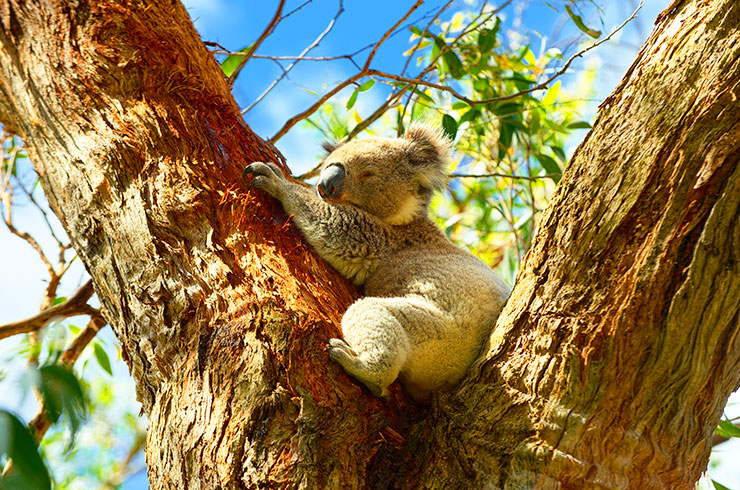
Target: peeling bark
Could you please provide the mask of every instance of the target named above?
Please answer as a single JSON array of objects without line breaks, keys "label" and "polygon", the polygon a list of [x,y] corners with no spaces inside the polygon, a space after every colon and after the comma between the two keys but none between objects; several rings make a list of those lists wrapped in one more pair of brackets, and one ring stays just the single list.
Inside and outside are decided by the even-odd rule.
[{"label": "peeling bark", "polygon": [[456,393],[440,395],[429,409],[411,405],[396,385],[390,404],[375,400],[329,360],[324,348],[357,292],[306,246],[279,206],[261,194],[247,192],[239,178],[242,167],[255,159],[283,163],[280,154],[245,127],[222,74],[179,3],[81,2],[74,7],[55,1],[38,3],[0,0],[0,119],[27,141],[47,196],[87,268],[122,348],[150,422],[146,456],[152,488],[691,488],[707,464],[712,431],[728,396],[740,383],[738,325],[740,306],[740,102],[740,7],[735,0],[679,1],[665,13],[622,83],[602,106],[598,121],[574,157],[543,219],[509,302],[492,335],[490,348]]}]

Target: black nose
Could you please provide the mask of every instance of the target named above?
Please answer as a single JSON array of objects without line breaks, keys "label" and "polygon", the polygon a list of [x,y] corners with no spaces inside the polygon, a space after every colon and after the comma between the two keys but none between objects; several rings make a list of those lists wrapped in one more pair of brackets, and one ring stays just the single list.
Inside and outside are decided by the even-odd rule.
[{"label": "black nose", "polygon": [[322,198],[336,198],[342,195],[343,184],[346,174],[344,167],[340,164],[336,163],[328,166],[321,171],[317,186],[319,194]]}]

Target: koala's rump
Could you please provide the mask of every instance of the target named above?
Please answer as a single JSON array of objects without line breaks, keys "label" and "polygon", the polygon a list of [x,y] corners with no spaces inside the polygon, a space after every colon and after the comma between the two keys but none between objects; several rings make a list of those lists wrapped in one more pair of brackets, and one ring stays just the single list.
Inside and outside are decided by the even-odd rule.
[{"label": "koala's rump", "polygon": [[400,374],[401,380],[411,392],[420,393],[450,388],[456,385],[477,356],[484,341],[509,294],[509,288],[487,265],[467,252],[455,248],[435,253],[425,250],[410,250],[398,253],[382,263],[366,283],[366,296],[405,298],[404,307],[399,309],[397,317],[408,334],[410,350]]}]

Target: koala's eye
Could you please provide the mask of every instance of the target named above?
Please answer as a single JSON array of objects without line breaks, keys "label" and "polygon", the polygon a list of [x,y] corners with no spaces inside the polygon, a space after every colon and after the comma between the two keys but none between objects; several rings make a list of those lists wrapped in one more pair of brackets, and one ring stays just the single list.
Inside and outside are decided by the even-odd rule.
[{"label": "koala's eye", "polygon": [[370,170],[362,172],[358,177],[358,181],[359,179],[361,181],[374,176],[376,174],[372,171],[368,171]]}]

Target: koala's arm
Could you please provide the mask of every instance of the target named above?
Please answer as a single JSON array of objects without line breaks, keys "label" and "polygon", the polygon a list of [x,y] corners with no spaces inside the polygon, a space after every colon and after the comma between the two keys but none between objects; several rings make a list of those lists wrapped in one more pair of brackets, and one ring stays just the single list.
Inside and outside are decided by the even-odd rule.
[{"label": "koala's arm", "polygon": [[280,201],[287,212],[312,246],[322,257],[341,273],[360,286],[377,265],[378,261],[388,252],[390,243],[388,226],[377,218],[355,207],[336,203],[329,203],[320,198],[315,191],[285,179],[280,169],[274,164],[257,162],[245,167],[244,174],[253,176],[250,186],[264,190]]}]

